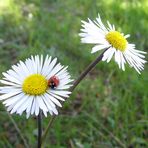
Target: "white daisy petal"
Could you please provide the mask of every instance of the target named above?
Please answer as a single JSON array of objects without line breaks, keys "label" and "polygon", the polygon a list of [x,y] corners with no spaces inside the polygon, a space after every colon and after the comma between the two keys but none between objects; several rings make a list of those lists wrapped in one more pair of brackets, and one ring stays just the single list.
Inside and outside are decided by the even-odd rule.
[{"label": "white daisy petal", "polygon": [[109,50],[111,50],[109,57],[108,55],[107,63],[109,63],[114,54],[116,50],[115,48],[110,49],[112,48],[108,49]]},{"label": "white daisy petal", "polygon": [[13,67],[12,68],[17,74],[21,79],[22,81],[26,76],[25,71],[24,73],[22,66],[21,68],[19,62],[16,67],[16,65],[11,66]]},{"label": "white daisy petal", "polygon": [[40,73],[39,70],[40,69],[39,64],[39,56],[37,54],[34,58],[34,61],[36,65],[36,73]]},{"label": "white daisy petal", "polygon": [[53,114],[53,113],[50,109],[49,112],[52,116]]},{"label": "white daisy petal", "polygon": [[35,97],[32,102],[31,114],[33,115],[35,111],[36,104]]},{"label": "white daisy petal", "polygon": [[[24,101],[20,106],[17,111],[18,114],[19,112],[19,114],[24,112],[27,108],[29,106],[30,100],[32,97],[33,96],[25,95],[24,97]],[[20,102],[22,100],[21,98]]]},{"label": "white daisy petal", "polygon": [[21,93],[23,91],[21,90],[16,90],[16,91],[5,94],[0,96],[0,100],[5,100],[6,99],[14,96]]},{"label": "white daisy petal", "polygon": [[110,56],[112,53],[112,49],[109,49],[106,51],[105,52],[103,55],[102,61],[106,61]]},{"label": "white daisy petal", "polygon": [[28,112],[26,116],[27,120],[29,118],[30,114],[30,112]]},{"label": "white daisy petal", "polygon": [[108,20],[107,23],[109,27],[108,31],[109,30],[111,30],[109,31],[114,30],[112,26]]},{"label": "white daisy petal", "polygon": [[42,72],[43,64],[43,55],[41,55],[39,62],[39,67],[38,68],[40,74]]},{"label": "white daisy petal", "polygon": [[57,64],[47,76],[47,78],[51,78],[49,77],[53,76],[64,67],[60,65],[62,64]]},{"label": "white daisy petal", "polygon": [[119,67],[120,70],[121,66],[121,62],[120,51],[117,50],[115,53],[115,60],[117,63]]},{"label": "white daisy petal", "polygon": [[66,67],[61,70],[61,71],[56,74],[56,76],[60,77],[60,75],[61,75],[67,71],[68,66],[66,66]]},{"label": "white daisy petal", "polygon": [[19,87],[17,88],[18,87],[8,86],[0,89],[0,94],[4,94],[12,92],[19,91],[21,89]]},{"label": "white daisy petal", "polygon": [[48,111],[48,110],[44,102],[43,101],[42,97],[37,96],[36,99],[41,110],[42,109],[44,111]]},{"label": "white daisy petal", "polygon": [[50,100],[55,104],[60,107],[62,107],[61,103],[56,99],[52,96],[50,94],[49,96]]},{"label": "white daisy petal", "polygon": [[12,77],[13,77],[18,80],[22,82],[23,79],[18,75],[17,74],[16,72],[12,70],[8,70],[7,73]]},{"label": "white daisy petal", "polygon": [[35,57],[31,56],[30,63],[31,63],[33,70],[34,68],[34,73],[39,73],[37,72],[38,66],[37,68],[38,64],[38,63],[35,62]]},{"label": "white daisy petal", "polygon": [[126,56],[126,59],[131,66],[135,68],[135,69],[140,75],[140,72],[133,60],[131,59],[132,58],[127,55]]},{"label": "white daisy petal", "polygon": [[41,74],[46,76],[49,71],[46,69],[48,69],[51,62],[52,57],[51,59],[51,57],[47,57],[49,56],[47,55],[45,60],[43,66],[41,73]]},{"label": "white daisy petal", "polygon": [[49,99],[50,95],[51,94],[46,93],[46,94],[43,95],[48,99],[46,99],[51,107],[52,107],[52,109],[56,107],[56,105]]},{"label": "white daisy petal", "polygon": [[46,118],[47,116],[47,111],[46,113],[43,109],[43,113]]},{"label": "white daisy petal", "polygon": [[46,103],[47,104],[48,102],[48,106],[47,106],[50,111],[50,112],[51,116],[53,114],[51,112],[52,112],[57,115],[58,113],[58,112],[55,105],[51,100],[50,97],[52,95],[46,94],[44,96],[44,100]]},{"label": "white daisy petal", "polygon": [[130,37],[130,34],[128,34],[123,37],[128,38]]},{"label": "white daisy petal", "polygon": [[9,98],[2,103],[6,105],[4,106],[9,106],[16,103],[18,101],[23,97],[24,97],[25,94],[23,93],[21,93],[13,97]]},{"label": "white daisy petal", "polygon": [[21,86],[12,82],[9,82],[4,80],[0,80],[1,83],[7,85],[16,87],[20,87]]},{"label": "white daisy petal", "polygon": [[[70,79],[69,74],[68,72],[64,72],[58,76],[60,80],[68,77],[69,77]],[[58,74],[54,75],[57,76],[57,75]]]},{"label": "white daisy petal", "polygon": [[122,53],[120,52],[121,64],[122,70],[125,71],[125,68],[124,63],[125,65],[125,60]]},{"label": "white daisy petal", "polygon": [[25,64],[25,62],[24,64],[21,60],[20,63],[20,65],[24,72],[26,76],[30,74],[30,73],[27,66]]},{"label": "white daisy petal", "polygon": [[61,80],[61,81],[59,85],[59,87],[62,87],[74,81],[75,80],[68,79],[65,79]]},{"label": "white daisy petal", "polygon": [[36,73],[33,67],[32,62],[30,59],[26,59],[25,63],[27,68],[28,68],[30,74]]},{"label": "white daisy petal", "polygon": [[68,95],[72,93],[68,91],[60,91],[50,90],[49,94],[50,93],[54,94],[64,97],[68,97],[70,96]]},{"label": "white daisy petal", "polygon": [[66,100],[61,97],[55,94],[50,93],[51,95],[61,101],[65,101]]},{"label": "white daisy petal", "polygon": [[52,111],[54,107],[50,105],[52,104],[49,102],[49,98],[47,98],[44,96],[43,95],[43,99],[48,109],[48,110]]},{"label": "white daisy petal", "polygon": [[[27,104],[26,107],[28,107],[27,106],[29,103],[29,99],[27,100],[28,97],[24,96],[26,97],[22,97],[20,101],[19,101],[15,104],[14,105],[12,111],[11,109],[11,114],[16,112],[20,107],[20,105],[22,110],[23,110],[22,107],[23,109],[22,105]],[[26,109],[26,108],[25,108],[25,109]]]},{"label": "white daisy petal", "polygon": [[58,112],[56,108],[52,108],[54,109],[52,110],[55,115],[58,115]]},{"label": "white daisy petal", "polygon": [[38,116],[39,112],[39,105],[36,98],[35,99],[35,115]]},{"label": "white daisy petal", "polygon": [[10,75],[6,73],[1,73],[5,76],[5,80],[10,81],[12,82],[20,85],[21,83],[21,82],[12,76],[10,76]]},{"label": "white daisy petal", "polygon": [[66,86],[61,86],[63,87],[59,86],[58,85],[57,90],[61,90],[68,89],[73,85],[64,85]]},{"label": "white daisy petal", "polygon": [[34,95],[33,97],[32,95],[29,99],[29,104],[26,110],[26,114],[27,113],[31,112],[31,109],[33,108],[31,108],[33,104]]},{"label": "white daisy petal", "polygon": [[107,44],[109,45],[97,45],[93,47],[91,53],[94,53],[100,50],[102,50],[109,47],[111,45]]},{"label": "white daisy petal", "polygon": [[52,71],[52,70],[55,65],[57,61],[57,58],[53,59],[53,60],[50,64],[48,68],[51,70],[48,72]]}]

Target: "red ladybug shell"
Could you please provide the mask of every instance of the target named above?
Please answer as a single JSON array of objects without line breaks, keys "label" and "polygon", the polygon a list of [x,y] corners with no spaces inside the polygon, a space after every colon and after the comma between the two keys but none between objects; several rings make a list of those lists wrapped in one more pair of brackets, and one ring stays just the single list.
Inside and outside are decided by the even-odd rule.
[{"label": "red ladybug shell", "polygon": [[54,88],[58,86],[59,84],[59,78],[56,76],[52,76],[48,81],[48,86],[51,86],[49,87]]}]

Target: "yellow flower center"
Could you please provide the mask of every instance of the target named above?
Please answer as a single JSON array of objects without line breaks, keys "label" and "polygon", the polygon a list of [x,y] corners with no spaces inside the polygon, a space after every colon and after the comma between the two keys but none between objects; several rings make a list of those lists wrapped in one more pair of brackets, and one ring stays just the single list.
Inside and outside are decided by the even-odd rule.
[{"label": "yellow flower center", "polygon": [[127,44],[127,40],[125,38],[120,32],[116,31],[113,31],[109,32],[106,36],[106,40],[115,48],[123,52],[126,50]]},{"label": "yellow flower center", "polygon": [[40,95],[45,93],[48,87],[48,83],[44,76],[43,76],[39,74],[33,74],[29,76],[24,80],[22,87],[23,91],[27,94],[32,95]]}]

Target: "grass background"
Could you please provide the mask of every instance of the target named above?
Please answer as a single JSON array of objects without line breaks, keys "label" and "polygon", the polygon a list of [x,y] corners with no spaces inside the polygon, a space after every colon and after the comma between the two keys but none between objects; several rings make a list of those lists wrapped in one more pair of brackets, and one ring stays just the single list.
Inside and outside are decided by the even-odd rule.
[{"label": "grass background", "polygon": [[[40,54],[44,55],[48,54],[58,58],[61,63],[65,65],[69,65],[69,71],[75,79],[91,61],[97,57],[99,53],[92,55],[90,53],[92,45],[80,44],[80,39],[78,35],[81,27],[81,19],[86,20],[88,17],[94,19],[99,12],[104,22],[108,20],[115,25],[118,30],[122,31],[126,34],[130,33],[131,35],[129,42],[134,42],[138,49],[147,51],[148,45],[148,0],[60,0],[0,0],[0,73],[6,70],[19,60],[23,60],[31,55]],[[125,72],[119,70],[117,65],[113,60],[109,64],[102,62],[93,70],[77,88],[70,98],[65,103],[63,108],[61,109],[60,114],[54,123],[48,135],[45,146],[48,148],[113,148],[117,147],[138,148],[144,148],[148,147],[148,89],[147,64],[141,75],[138,75],[135,70],[127,66]],[[24,147],[21,139],[14,127],[1,102],[0,107],[0,148],[10,148],[15,147],[20,148]],[[35,118],[26,119],[25,115],[21,116],[12,115],[31,148],[36,147],[36,138],[37,126]],[[51,116],[43,119],[43,126],[45,128]]]}]

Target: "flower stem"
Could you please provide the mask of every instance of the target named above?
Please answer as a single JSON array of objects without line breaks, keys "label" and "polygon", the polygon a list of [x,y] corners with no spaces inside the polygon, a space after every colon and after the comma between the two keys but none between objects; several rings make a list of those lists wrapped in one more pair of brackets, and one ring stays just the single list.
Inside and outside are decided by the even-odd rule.
[{"label": "flower stem", "polygon": [[41,112],[39,112],[38,119],[38,148],[41,148],[41,144],[42,130],[42,124],[41,121],[42,123],[42,119],[41,115],[42,117]]},{"label": "flower stem", "polygon": [[104,50],[105,51],[100,54],[102,55],[100,55],[86,68],[80,75],[76,80],[73,85],[70,89],[71,92],[76,88],[78,84],[82,81],[89,72],[101,61],[104,53],[104,52],[108,49]]},{"label": "flower stem", "polygon": [[[98,63],[102,60],[103,56],[103,54],[104,54],[107,49],[108,51],[108,48],[102,52],[88,67],[84,70],[76,80],[73,85],[69,90],[69,91],[73,92],[74,90],[77,86],[85,77]],[[52,125],[53,121],[55,120],[56,116],[55,116],[51,117],[51,118],[45,131],[43,134],[42,139],[42,143],[43,143],[49,130]]]},{"label": "flower stem", "polygon": [[53,122],[56,117],[57,116],[52,116],[50,120],[44,133],[43,134],[42,138],[41,139],[42,145],[43,143],[43,142],[47,135],[48,131],[50,128]]}]

